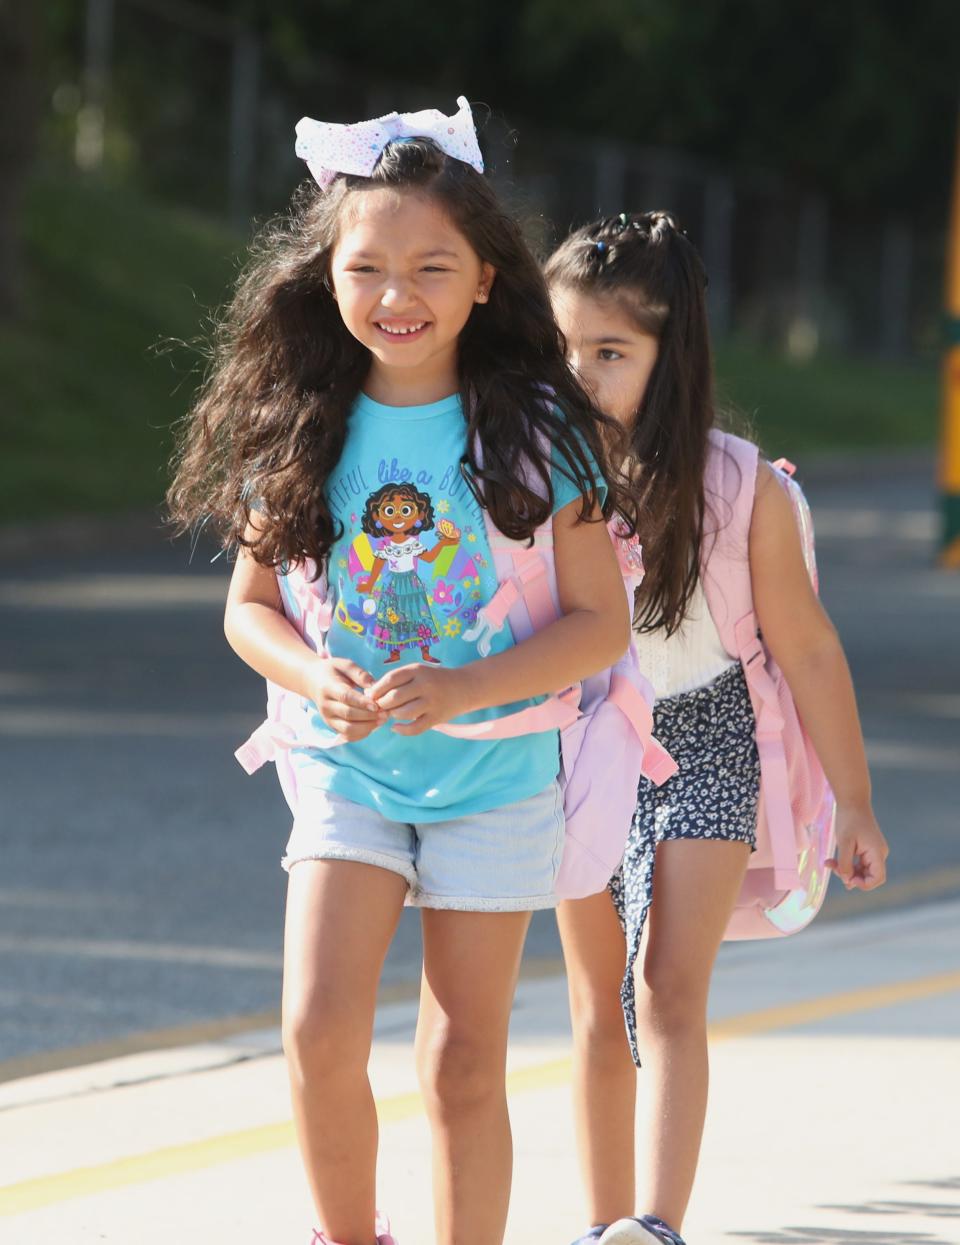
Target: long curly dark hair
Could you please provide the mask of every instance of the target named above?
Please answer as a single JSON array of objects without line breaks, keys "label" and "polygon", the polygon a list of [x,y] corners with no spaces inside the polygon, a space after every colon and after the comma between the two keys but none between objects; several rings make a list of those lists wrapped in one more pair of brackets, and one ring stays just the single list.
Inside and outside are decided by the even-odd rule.
[{"label": "long curly dark hair", "polygon": [[411,502],[416,506],[421,518],[418,530],[425,531],[434,528],[434,513],[432,501],[428,494],[417,489],[411,483],[403,483],[387,484],[368,496],[361,519],[361,531],[369,535],[384,535],[374,516],[385,498],[394,495],[400,496]]},{"label": "long curly dark hair", "polygon": [[646,572],[636,600],[635,625],[642,631],[677,631],[685,618],[700,571],[706,509],[703,480],[707,451],[707,434],[714,422],[712,363],[705,295],[707,276],[701,258],[671,213],[655,211],[600,219],[572,233],[549,258],[544,271],[550,286],[615,298],[641,331],[658,339],[658,355],[630,432],[628,469],[633,479]]},{"label": "long curly dark hair", "polygon": [[[423,138],[388,143],[370,177],[339,175],[324,193],[309,181],[300,186],[287,213],[263,228],[216,334],[209,371],[196,403],[181,425],[167,502],[172,521],[181,532],[209,522],[228,548],[244,546],[261,565],[271,566],[313,559],[319,572],[341,530],[329,507],[324,488],[343,451],[350,411],[367,375],[371,356],[344,326],[329,282],[329,266],[345,204],[356,192],[387,186],[431,196],[497,275],[487,304],[474,306],[458,341],[458,382],[468,432],[461,472],[499,530],[512,539],[528,539],[553,510],[549,445],[560,469],[586,498],[582,513],[599,503],[605,519],[618,512],[633,531],[637,515],[625,478],[604,449],[611,427],[565,365],[563,337],[556,327],[544,278],[515,221],[502,208],[489,182],[466,163],[447,156],[433,141]],[[603,503],[590,459],[592,455],[609,487]]]}]

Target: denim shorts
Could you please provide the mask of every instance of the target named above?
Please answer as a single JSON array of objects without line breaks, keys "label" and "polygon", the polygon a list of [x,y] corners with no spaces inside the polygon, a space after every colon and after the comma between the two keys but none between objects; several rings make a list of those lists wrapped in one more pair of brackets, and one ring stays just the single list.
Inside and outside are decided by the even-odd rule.
[{"label": "denim shorts", "polygon": [[413,824],[389,820],[374,809],[319,788],[302,786],[298,795],[298,811],[282,863],[285,870],[304,860],[336,859],[364,863],[393,871],[405,878],[409,886],[407,904],[426,908],[496,912],[539,910],[555,906],[557,900],[553,890],[561,858],[565,828],[562,795],[556,781],[536,796],[495,809],[448,820]]}]

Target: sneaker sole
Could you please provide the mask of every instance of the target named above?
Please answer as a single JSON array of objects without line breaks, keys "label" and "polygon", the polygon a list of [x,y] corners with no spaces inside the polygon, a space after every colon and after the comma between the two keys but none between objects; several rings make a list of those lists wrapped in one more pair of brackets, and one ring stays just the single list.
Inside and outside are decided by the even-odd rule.
[{"label": "sneaker sole", "polygon": [[663,1238],[652,1230],[641,1223],[634,1221],[625,1221],[611,1225],[598,1241],[598,1245],[663,1245]]}]

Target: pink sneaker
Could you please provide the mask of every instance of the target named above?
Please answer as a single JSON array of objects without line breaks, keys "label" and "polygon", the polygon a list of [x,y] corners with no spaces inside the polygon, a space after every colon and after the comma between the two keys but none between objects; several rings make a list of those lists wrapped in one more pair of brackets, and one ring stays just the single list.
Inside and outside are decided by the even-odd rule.
[{"label": "pink sneaker", "polygon": [[[395,1237],[391,1234],[389,1221],[387,1217],[378,1211],[376,1217],[375,1230],[377,1234],[377,1245],[399,1245]],[[314,1229],[311,1245],[339,1245],[318,1229]]]},{"label": "pink sneaker", "polygon": [[395,1238],[391,1233],[389,1220],[387,1216],[378,1211],[376,1218],[375,1230],[377,1234],[378,1245],[399,1245]]}]

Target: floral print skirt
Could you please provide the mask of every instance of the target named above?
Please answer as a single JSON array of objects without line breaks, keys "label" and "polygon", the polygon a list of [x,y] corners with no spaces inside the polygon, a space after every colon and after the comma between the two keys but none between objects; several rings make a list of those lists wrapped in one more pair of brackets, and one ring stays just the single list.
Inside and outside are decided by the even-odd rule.
[{"label": "floral print skirt", "polygon": [[437,642],[440,638],[427,593],[416,571],[389,572],[389,580],[380,594],[373,636],[377,648],[394,651],[414,647],[425,647]]},{"label": "floral print skirt", "polygon": [[623,861],[609,886],[626,939],[627,961],[621,988],[621,1000],[633,1060],[640,1066],[636,1037],[634,971],[643,931],[654,893],[656,848],[661,842],[682,839],[746,842],[755,849],[760,777],[760,765],[755,739],[755,719],[742,667],[737,663],[707,686],[659,701],[654,708],[654,735],[678,762],[679,771],[660,788],[641,777],[637,804]]}]

